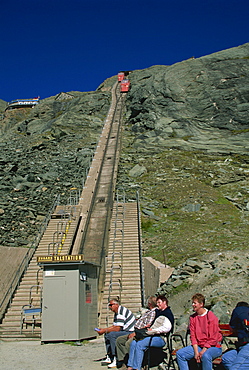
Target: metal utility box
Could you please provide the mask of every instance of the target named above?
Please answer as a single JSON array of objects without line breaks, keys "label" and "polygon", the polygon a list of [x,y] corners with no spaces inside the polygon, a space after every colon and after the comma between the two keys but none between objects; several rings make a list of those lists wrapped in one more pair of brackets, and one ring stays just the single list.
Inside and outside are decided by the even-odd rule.
[{"label": "metal utility box", "polygon": [[38,263],[43,266],[43,291],[42,314],[42,333],[41,338],[42,342],[52,341],[79,340],[97,336],[94,329],[97,325],[98,319],[98,307],[97,284],[98,266],[84,261],[71,261],[49,262],[41,263],[38,259]]}]

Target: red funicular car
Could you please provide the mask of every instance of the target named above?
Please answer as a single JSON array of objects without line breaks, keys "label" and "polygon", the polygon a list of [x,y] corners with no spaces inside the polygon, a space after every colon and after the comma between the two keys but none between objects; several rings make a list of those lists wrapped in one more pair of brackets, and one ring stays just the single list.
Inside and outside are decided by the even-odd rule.
[{"label": "red funicular car", "polygon": [[128,79],[124,79],[126,80],[121,81],[120,88],[120,92],[128,92],[130,87],[130,81]]},{"label": "red funicular car", "polygon": [[122,82],[120,81],[124,80],[125,76],[124,72],[119,72],[118,75],[118,82]]}]

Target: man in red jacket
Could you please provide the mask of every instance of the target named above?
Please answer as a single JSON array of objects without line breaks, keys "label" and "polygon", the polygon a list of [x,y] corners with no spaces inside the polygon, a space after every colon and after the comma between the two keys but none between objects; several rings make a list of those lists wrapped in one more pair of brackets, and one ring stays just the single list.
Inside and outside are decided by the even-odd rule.
[{"label": "man in red jacket", "polygon": [[205,298],[202,294],[198,293],[192,297],[192,306],[195,313],[190,316],[189,324],[191,345],[183,348],[177,351],[177,361],[180,370],[189,370],[188,361],[194,357],[197,363],[202,363],[202,370],[212,370],[212,361],[222,354],[221,342],[222,338],[218,324],[218,319],[211,310],[210,312],[204,307],[205,303]]}]

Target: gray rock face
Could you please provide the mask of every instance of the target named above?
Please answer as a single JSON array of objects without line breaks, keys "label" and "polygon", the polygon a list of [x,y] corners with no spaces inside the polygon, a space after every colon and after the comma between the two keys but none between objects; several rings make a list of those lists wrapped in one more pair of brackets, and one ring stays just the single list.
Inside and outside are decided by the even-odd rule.
[{"label": "gray rock face", "polygon": [[41,222],[58,195],[62,204],[66,204],[72,187],[76,187],[80,193],[90,164],[109,106],[110,94],[106,92],[94,92],[90,93],[72,93],[73,99],[57,101],[55,97],[42,100],[40,104],[33,108],[20,109],[4,112],[0,127],[0,224],[1,229],[0,238],[0,245],[13,246],[30,245],[39,229]]},{"label": "gray rock face", "polygon": [[248,140],[248,127],[249,87],[248,81],[249,75],[249,43],[241,46],[216,53],[196,59],[191,59],[169,66],[154,66],[148,69],[135,71],[130,74],[131,90],[128,96],[128,118],[132,124],[132,129],[136,135],[136,146],[150,146],[187,148],[204,149],[210,151],[233,152],[248,152],[249,147]]},{"label": "gray rock face", "polygon": [[[223,253],[216,253],[209,255],[204,255],[199,258],[193,259],[189,259],[175,269],[171,277],[159,290],[159,294],[166,294],[169,298],[170,304],[175,314],[184,317],[179,321],[188,321],[189,316],[192,312],[191,303],[191,299],[192,295],[198,292],[203,294],[206,298],[206,306],[213,311],[222,323],[228,323],[233,309],[238,301],[248,301],[248,295],[246,287],[249,254],[230,252],[225,252]],[[177,294],[175,294],[175,288],[179,289]]]},{"label": "gray rock face", "polygon": [[138,164],[134,166],[129,172],[129,176],[132,177],[138,177],[144,174],[145,172],[146,174],[146,167],[142,166],[139,166]]}]

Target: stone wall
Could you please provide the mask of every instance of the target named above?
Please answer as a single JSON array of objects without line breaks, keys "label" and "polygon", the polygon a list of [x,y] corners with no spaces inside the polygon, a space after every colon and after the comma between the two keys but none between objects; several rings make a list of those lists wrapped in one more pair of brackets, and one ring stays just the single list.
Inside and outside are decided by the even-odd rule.
[{"label": "stone wall", "polygon": [[[19,247],[20,248],[12,247],[6,247],[0,246],[0,261],[1,259],[0,268],[0,303],[3,298],[8,290],[12,281],[17,270],[28,250],[27,248],[23,248]],[[27,295],[27,302],[29,297]]]},{"label": "stone wall", "polygon": [[174,270],[172,267],[165,265],[158,261],[150,257],[144,257],[143,260],[144,269],[145,289],[145,296],[146,298],[151,295],[154,295],[160,286],[168,280]]}]

